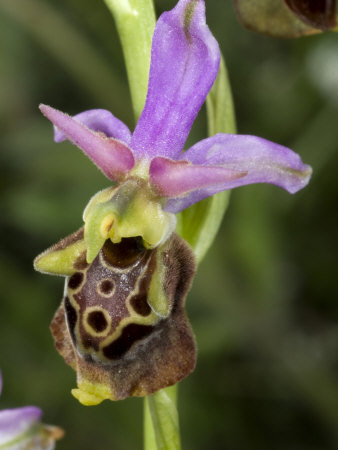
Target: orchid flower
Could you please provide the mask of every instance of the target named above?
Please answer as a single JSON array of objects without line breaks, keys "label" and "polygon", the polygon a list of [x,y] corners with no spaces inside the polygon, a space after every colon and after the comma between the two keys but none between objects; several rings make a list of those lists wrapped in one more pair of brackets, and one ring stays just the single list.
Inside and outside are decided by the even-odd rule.
[{"label": "orchid flower", "polygon": [[[215,80],[219,68],[220,54],[217,42],[205,23],[204,0],[181,0],[171,12],[165,12],[158,20],[153,38],[148,93],[144,109],[133,133],[120,121],[106,110],[90,110],[71,117],[48,106],[40,105],[41,112],[55,125],[55,140],[59,142],[67,138],[81,149],[111,181],[118,182],[122,186],[130,180],[138,180],[142,185],[142,195],[147,197],[149,208],[147,222],[139,232],[148,246],[155,247],[173,232],[175,224],[173,215],[204,198],[225,190],[248,184],[265,182],[275,184],[293,193],[304,187],[308,182],[311,171],[294,152],[284,147],[254,136],[246,136],[219,134],[201,141],[186,151],[182,151],[194,120]],[[109,229],[114,241],[134,234],[134,230],[124,230],[121,224]],[[102,196],[89,204],[85,216],[86,226],[85,233],[89,234],[92,226],[89,212]],[[104,233],[101,239],[89,253],[89,262],[95,257],[109,233]],[[101,225],[110,214],[102,208]],[[104,224],[109,228],[111,221]],[[117,215],[110,207],[112,215]],[[99,215],[96,208],[95,217]]]},{"label": "orchid flower", "polygon": [[254,2],[251,0],[234,0],[235,8],[240,21],[249,29],[256,32],[276,37],[287,38],[293,38],[316,33],[328,30],[336,31],[337,21],[336,4],[336,0],[324,0],[320,1],[316,0],[259,0]]},{"label": "orchid flower", "polygon": [[84,228],[50,248],[35,260],[36,270],[67,276],[64,300],[52,323],[52,331],[58,351],[77,372],[78,386],[72,393],[84,404],[96,404],[106,398],[121,399],[131,395],[144,396],[176,383],[191,372],[195,365],[195,343],[184,309],[184,301],[195,271],[194,255],[188,245],[174,232],[176,224],[175,214],[203,199],[225,190],[253,183],[272,183],[294,194],[309,182],[311,168],[303,163],[298,155],[289,149],[258,137],[221,134],[202,140],[183,153],[183,148],[195,118],[215,80],[220,65],[220,52],[216,41],[206,24],[204,0],[180,0],[174,9],[161,15],[157,23],[153,37],[148,92],[143,111],[133,133],[108,111],[100,109],[86,111],[72,117],[49,106],[40,105],[41,112],[54,124],[56,143],[68,139],[85,153],[114,185],[92,197],[84,213]]},{"label": "orchid flower", "polygon": [[[34,406],[28,406],[19,408],[0,410],[0,449],[17,450],[33,449],[40,450],[50,450],[54,449],[55,440],[60,439],[63,435],[63,431],[59,428],[52,426],[48,426],[44,425],[40,422],[42,414],[42,410]],[[2,375],[0,370],[0,395],[2,390]]]}]

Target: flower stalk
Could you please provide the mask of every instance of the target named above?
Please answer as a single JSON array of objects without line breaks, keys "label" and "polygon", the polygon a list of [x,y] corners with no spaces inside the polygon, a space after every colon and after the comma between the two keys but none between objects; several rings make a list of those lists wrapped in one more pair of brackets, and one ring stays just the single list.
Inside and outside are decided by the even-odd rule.
[{"label": "flower stalk", "polygon": [[159,391],[153,395],[145,398],[144,405],[144,446],[145,450],[180,450],[181,448],[178,411],[177,406],[177,385],[173,386]]},{"label": "flower stalk", "polygon": [[114,17],[121,41],[125,59],[130,90],[135,118],[137,120],[141,113],[145,102],[148,84],[152,38],[156,21],[153,0],[104,0]]}]

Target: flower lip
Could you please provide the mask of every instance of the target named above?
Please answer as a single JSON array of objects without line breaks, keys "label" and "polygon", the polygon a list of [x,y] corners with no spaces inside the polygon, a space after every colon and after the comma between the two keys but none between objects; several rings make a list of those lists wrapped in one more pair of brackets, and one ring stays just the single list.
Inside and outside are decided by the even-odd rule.
[{"label": "flower lip", "polygon": [[234,6],[239,20],[244,26],[253,31],[275,37],[284,38],[296,38],[335,28],[337,23],[336,14],[336,0],[259,0],[255,1],[249,0],[234,0]]},{"label": "flower lip", "polygon": [[336,1],[334,0],[319,1],[315,0],[301,0],[303,1],[295,0],[284,0],[286,4],[295,15],[301,20],[312,27],[317,28],[324,30],[328,30],[334,28],[336,25]]}]

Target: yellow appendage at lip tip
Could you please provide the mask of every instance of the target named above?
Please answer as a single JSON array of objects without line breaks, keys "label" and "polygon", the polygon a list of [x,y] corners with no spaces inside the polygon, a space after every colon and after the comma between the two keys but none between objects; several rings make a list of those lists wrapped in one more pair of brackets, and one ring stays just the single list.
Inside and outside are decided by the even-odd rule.
[{"label": "yellow appendage at lip tip", "polygon": [[104,400],[108,399],[115,400],[114,396],[110,388],[104,385],[100,384],[94,384],[87,381],[83,381],[78,384],[78,388],[70,390],[72,394],[83,406],[92,406],[100,404]]}]

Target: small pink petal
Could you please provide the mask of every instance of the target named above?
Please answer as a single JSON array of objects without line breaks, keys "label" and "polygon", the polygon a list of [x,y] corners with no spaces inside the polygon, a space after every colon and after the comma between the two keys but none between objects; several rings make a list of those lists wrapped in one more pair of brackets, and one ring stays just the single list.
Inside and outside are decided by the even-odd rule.
[{"label": "small pink petal", "polygon": [[175,161],[162,157],[156,157],[151,161],[150,168],[150,181],[158,193],[164,197],[178,197],[196,190],[221,183],[232,181],[245,176],[248,172],[241,171],[215,166],[210,166],[196,165],[192,164],[187,161]]},{"label": "small pink petal", "polygon": [[126,173],[132,169],[135,163],[133,154],[130,148],[122,142],[112,138],[108,138],[100,134],[91,130],[68,115],[49,106],[45,105],[40,105],[40,109],[45,116],[59,129],[66,135],[68,139],[85,153],[110,180],[120,180]]},{"label": "small pink petal", "polygon": [[[131,134],[129,129],[123,122],[118,119],[109,111],[102,109],[93,109],[79,113],[72,117],[73,119],[89,128],[90,130],[104,133],[108,137],[116,139],[128,145],[129,145],[131,138]],[[64,133],[55,127],[54,138],[55,142],[61,142],[67,138]]]}]

